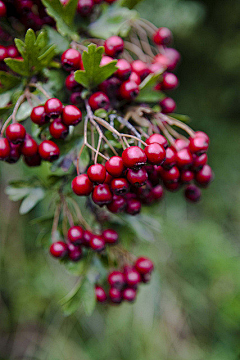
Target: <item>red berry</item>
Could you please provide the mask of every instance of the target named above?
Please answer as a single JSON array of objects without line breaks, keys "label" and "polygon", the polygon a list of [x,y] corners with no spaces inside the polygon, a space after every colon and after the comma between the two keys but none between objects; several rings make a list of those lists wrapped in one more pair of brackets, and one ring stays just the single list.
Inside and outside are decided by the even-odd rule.
[{"label": "red berry", "polygon": [[134,82],[130,80],[126,80],[128,81],[123,82],[121,86],[120,85],[119,93],[122,98],[126,100],[130,101],[135,99],[139,93],[139,86]]},{"label": "red berry", "polygon": [[113,213],[119,213],[125,210],[127,204],[125,198],[122,196],[114,195],[113,197],[113,201],[109,204],[107,206],[108,210]]},{"label": "red berry", "polygon": [[200,131],[196,131],[195,134],[195,136],[200,137],[204,137],[206,140],[209,145],[210,140],[208,136],[205,132]]},{"label": "red berry", "polygon": [[136,60],[131,63],[132,71],[138,75],[141,79],[142,80],[144,80],[150,73],[151,72],[147,63],[146,63],[141,60]]},{"label": "red berry", "polygon": [[100,62],[100,66],[104,66],[108,64],[113,61],[115,60],[111,57],[109,56],[103,56]]},{"label": "red berry", "polygon": [[123,172],[125,167],[124,166],[122,158],[119,156],[113,156],[107,161],[105,165],[107,172],[111,175],[115,177],[119,177],[121,176]]},{"label": "red berry", "polygon": [[165,169],[169,169],[174,166],[176,165],[176,152],[174,148],[172,147],[168,147],[166,150],[166,158],[163,164],[163,166]]},{"label": "red berry", "polygon": [[147,159],[147,157],[143,150],[140,147],[136,146],[131,146],[129,147],[123,151],[122,156],[123,162],[126,167],[129,168],[137,167],[142,166],[146,163]]},{"label": "red berry", "polygon": [[148,274],[143,274],[141,275],[141,279],[142,283],[149,283],[151,279],[151,273],[146,273]]},{"label": "red berry", "polygon": [[179,83],[178,79],[175,74],[165,72],[163,75],[162,83],[161,84],[162,90],[172,90],[178,87]]},{"label": "red berry", "polygon": [[50,252],[52,256],[58,258],[62,258],[66,256],[68,249],[67,244],[61,241],[57,241],[52,244],[50,248]]},{"label": "red berry", "polygon": [[167,67],[169,71],[173,71],[176,67],[181,59],[181,55],[180,54],[176,49],[172,48],[165,48],[164,51],[164,55],[167,59]]},{"label": "red berry", "polygon": [[137,271],[141,274],[145,274],[153,272],[154,266],[151,260],[147,258],[143,257],[139,257],[141,258],[138,258],[135,264],[135,267]]},{"label": "red berry", "polygon": [[142,84],[141,83],[141,79],[139,75],[134,72],[132,72],[129,78],[130,81],[134,82],[138,85]]},{"label": "red berry", "polygon": [[144,150],[147,157],[147,161],[151,164],[156,165],[160,165],[164,161],[166,156],[166,152],[163,146],[157,143],[153,143],[147,146],[146,146]]},{"label": "red berry", "polygon": [[101,92],[97,92],[93,94],[92,94],[89,99],[88,102],[93,111],[98,110],[96,109],[102,108],[106,110],[108,110],[110,106],[110,101],[108,97],[105,93]]},{"label": "red berry", "polygon": [[126,212],[127,213],[134,216],[135,215],[139,214],[141,210],[141,206],[142,206],[140,201],[136,199],[131,199],[127,201],[127,205]]},{"label": "red berry", "polygon": [[9,142],[6,138],[0,138],[0,160],[3,160],[7,159],[7,158],[10,154],[10,150],[11,150]]},{"label": "red berry", "polygon": [[38,151],[38,145],[36,141],[28,134],[26,134],[26,136],[21,147],[21,152],[24,156],[28,157],[32,157],[36,155],[37,155]]},{"label": "red berry", "polygon": [[137,293],[135,289],[130,288],[126,288],[125,290],[124,288],[122,295],[123,299],[129,302],[133,302],[135,300]]},{"label": "red berry", "polygon": [[118,234],[115,230],[111,229],[108,229],[103,231],[102,236],[107,244],[116,244],[118,242],[118,238],[119,238]]},{"label": "red berry", "polygon": [[179,169],[175,166],[168,170],[163,169],[161,172],[161,178],[162,178],[164,182],[168,182],[172,183],[174,182],[178,182],[178,181],[180,177],[180,173]]},{"label": "red berry", "polygon": [[197,186],[193,185],[190,185],[186,187],[185,192],[184,194],[186,199],[191,202],[198,202],[201,198],[201,191]]},{"label": "red berry", "polygon": [[76,106],[72,105],[68,105],[64,107],[62,114],[62,120],[64,124],[68,126],[72,125],[74,126],[81,122],[82,118],[82,114],[81,112]]},{"label": "red berry", "polygon": [[194,154],[193,157],[193,162],[192,166],[193,170],[198,171],[205,165],[207,164],[208,158],[206,153],[204,153],[199,156],[198,156]]},{"label": "red berry", "polygon": [[8,57],[8,55],[6,47],[5,47],[1,45],[0,46],[0,61],[4,61],[3,60]]},{"label": "red berry", "polygon": [[124,41],[118,36],[111,36],[105,41],[104,46],[106,55],[110,56],[114,58],[117,57],[123,52],[124,48]]},{"label": "red berry", "polygon": [[118,70],[116,71],[116,75],[120,80],[125,81],[130,77],[131,73],[132,72],[130,63],[127,60],[123,59],[119,59],[116,66],[118,67]]},{"label": "red berry", "polygon": [[105,239],[104,241],[103,237],[97,235],[93,235],[91,239],[89,244],[92,250],[96,251],[97,252],[102,252],[100,251],[104,250],[105,246]]},{"label": "red berry", "polygon": [[15,163],[20,159],[21,155],[21,144],[14,144],[10,143],[10,152],[9,156],[5,159],[5,161],[11,164],[13,164]]},{"label": "red berry", "polygon": [[62,54],[61,61],[63,68],[67,71],[71,71],[78,70],[81,59],[81,55],[77,50],[73,49],[68,49]]},{"label": "red berry", "polygon": [[98,302],[102,302],[101,303],[106,301],[107,300],[107,296],[105,291],[102,287],[98,286],[95,287],[95,293],[96,299]]},{"label": "red berry", "polygon": [[119,271],[114,271],[110,273],[108,277],[108,282],[109,284],[112,288],[121,289],[125,286],[125,277],[123,273]]},{"label": "red berry", "polygon": [[155,143],[157,143],[161,145],[166,149],[168,146],[168,142],[167,140],[163,135],[159,134],[154,134],[150,136],[146,141],[147,144],[149,145]]},{"label": "red berry", "polygon": [[179,151],[177,151],[176,156],[177,166],[180,168],[186,168],[192,165],[193,161],[193,158],[191,152],[186,148]]},{"label": "red berry", "polygon": [[74,77],[74,73],[72,73],[68,75],[65,81],[65,85],[68,90],[73,92],[74,91],[78,91],[82,89],[81,85],[77,82],[76,81]]},{"label": "red berry", "polygon": [[53,141],[49,140],[44,140],[39,146],[39,154],[43,160],[51,162],[57,160],[60,154],[60,150],[59,148]]},{"label": "red berry", "polygon": [[172,98],[168,97],[167,97],[161,101],[160,102],[161,110],[162,108],[161,112],[165,114],[169,113],[173,113],[174,112],[176,108],[176,104],[175,102]]},{"label": "red berry", "polygon": [[63,106],[60,100],[56,98],[52,98],[48,100],[47,100],[44,106],[45,112],[47,116],[56,118],[57,117],[62,114]]},{"label": "red berry", "polygon": [[70,99],[71,104],[76,105],[81,105],[83,103],[82,94],[81,92],[75,92],[71,94]]},{"label": "red berry", "polygon": [[131,269],[126,269],[125,274],[125,280],[128,286],[133,287],[134,287],[140,283],[141,279],[139,272],[133,268]]},{"label": "red berry", "polygon": [[19,54],[17,48],[13,45],[11,45],[7,47],[7,53],[8,57],[15,58],[19,56]]},{"label": "red berry", "polygon": [[88,174],[81,174],[74,178],[72,182],[72,189],[75,194],[79,196],[86,196],[90,195],[93,190],[93,184],[89,179],[87,175]]},{"label": "red berry", "polygon": [[213,173],[211,167],[208,165],[204,165],[202,169],[196,173],[195,178],[195,179],[199,185],[206,186],[213,180]]},{"label": "red berry", "polygon": [[201,136],[195,136],[194,138],[190,138],[189,149],[193,154],[195,154],[199,155],[203,153],[207,152],[209,145],[209,143],[205,137]]},{"label": "red berry", "polygon": [[44,106],[36,106],[38,107],[34,107],[30,116],[31,120],[35,123],[41,126],[42,125],[46,123],[48,119],[46,117]]},{"label": "red berry", "polygon": [[75,262],[75,261],[79,261],[82,257],[82,248],[80,246],[76,246],[73,244],[68,244],[68,255],[69,259]]},{"label": "red berry", "polygon": [[167,190],[173,192],[174,192],[178,191],[180,187],[180,183],[178,181],[172,182],[168,182],[164,181],[164,185]]},{"label": "red berry", "polygon": [[189,147],[189,140],[185,139],[187,140],[181,139],[177,139],[176,138],[175,143],[174,145],[176,150],[179,151],[183,149],[185,149]]},{"label": "red berry", "polygon": [[110,188],[108,184],[100,184],[95,187],[92,194],[92,198],[93,202],[100,206],[102,206],[111,203],[113,196],[111,192]]},{"label": "red berry", "polygon": [[148,178],[148,174],[146,170],[143,168],[141,169],[136,170],[132,169],[129,169],[127,173],[127,179],[129,182],[131,184],[137,187],[139,187],[145,184]]},{"label": "red berry", "polygon": [[169,45],[171,43],[172,39],[172,33],[169,29],[165,27],[160,27],[155,33],[153,37],[153,40],[156,45]]},{"label": "red berry", "polygon": [[124,178],[116,178],[111,181],[111,185],[110,185],[112,190],[114,194],[118,195],[122,195],[126,194],[129,190],[129,185],[128,181]]},{"label": "red berry", "polygon": [[37,152],[37,154],[31,157],[24,157],[24,160],[27,166],[32,167],[40,166],[41,164],[42,159],[41,158],[39,154]]},{"label": "red berry", "polygon": [[162,186],[160,185],[158,185],[154,187],[151,191],[151,195],[153,196],[154,200],[158,200],[162,199],[162,198],[164,195],[164,191]]},{"label": "red berry", "polygon": [[84,230],[79,226],[72,226],[68,231],[68,237],[69,241],[75,245],[79,245],[83,243]]},{"label": "red berry", "polygon": [[0,1],[0,17],[5,17],[7,13],[7,10],[5,5],[3,1]]},{"label": "red berry", "polygon": [[101,164],[93,164],[95,165],[91,165],[88,169],[87,174],[89,178],[92,182],[101,184],[104,183],[104,182],[106,178],[106,171],[105,166],[104,166]]},{"label": "red berry", "polygon": [[69,133],[69,128],[65,125],[62,123],[60,118],[59,118],[57,119],[56,119],[51,123],[49,127],[49,131],[53,138],[58,139],[65,139]]},{"label": "red berry", "polygon": [[78,12],[81,16],[85,17],[89,16],[92,12],[94,5],[94,1],[92,0],[78,0],[77,10]]},{"label": "red berry", "polygon": [[109,292],[109,296],[110,300],[114,303],[118,303],[118,304],[122,302],[122,296],[121,291],[115,288],[110,288]]},{"label": "red berry", "polygon": [[180,181],[183,183],[187,183],[191,182],[194,178],[194,173],[190,170],[182,170],[181,173],[180,177]]},{"label": "red berry", "polygon": [[25,130],[24,126],[18,123],[11,123],[6,129],[6,136],[9,141],[14,144],[18,144],[22,142],[25,138],[26,134],[26,130]]},{"label": "red berry", "polygon": [[91,246],[90,245],[90,241],[93,236],[93,233],[88,230],[85,230],[83,236],[83,245],[87,247]]},{"label": "red berry", "polygon": [[[110,185],[113,178],[106,170],[106,177],[104,183],[108,184],[109,185]],[[106,163],[105,166],[106,168]]]}]

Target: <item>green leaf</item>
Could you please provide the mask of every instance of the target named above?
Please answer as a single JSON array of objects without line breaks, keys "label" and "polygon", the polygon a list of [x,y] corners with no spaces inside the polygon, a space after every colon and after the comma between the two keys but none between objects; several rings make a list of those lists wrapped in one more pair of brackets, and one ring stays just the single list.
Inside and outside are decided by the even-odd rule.
[{"label": "green leaf", "polygon": [[131,9],[136,6],[136,5],[142,1],[144,0],[122,0],[121,5],[127,7]]},{"label": "green leaf", "polygon": [[28,102],[27,101],[23,103],[19,108],[16,116],[16,120],[18,121],[22,121],[26,119],[26,118],[30,116],[32,109],[32,108]]},{"label": "green leaf", "polygon": [[49,26],[48,26],[46,27],[45,27],[48,37],[49,41],[49,45],[56,45],[56,54],[61,54],[70,47],[70,42],[58,32],[56,30]]},{"label": "green leaf", "polygon": [[96,305],[95,291],[95,287],[94,283],[87,278],[86,278],[82,285],[81,290],[81,301],[85,312],[87,316],[90,316],[93,312]]},{"label": "green leaf", "polygon": [[0,100],[0,107],[1,109],[5,108],[8,104],[10,102],[12,93],[9,91],[1,95]]},{"label": "green leaf", "polygon": [[94,115],[98,117],[103,118],[103,119],[107,117],[108,114],[106,110],[101,108],[99,109],[97,109],[94,113]]},{"label": "green leaf", "polygon": [[1,94],[15,87],[19,84],[21,80],[17,77],[11,74],[4,71],[0,71],[0,84],[1,82],[0,90],[0,94]]},{"label": "green leaf", "polygon": [[69,35],[72,39],[77,40],[78,36],[76,32],[76,28],[73,23],[74,17],[76,13],[76,9],[78,0],[70,0],[67,5],[63,5],[59,0],[42,0],[43,5],[46,7],[46,12],[47,10],[48,15],[54,18],[56,22],[57,28],[60,34],[64,36]]},{"label": "green leaf", "polygon": [[37,204],[39,202],[45,197],[45,193],[43,189],[41,188],[34,188],[29,191],[28,195],[23,201],[20,207],[19,212],[21,215],[26,214],[34,208]]},{"label": "green leaf", "polygon": [[120,35],[126,37],[131,28],[130,25],[131,20],[138,19],[138,13],[134,10],[130,10],[125,7],[121,7],[121,3],[120,5],[118,1],[110,6],[105,7],[100,17],[94,22],[89,25],[89,33],[94,37],[106,39],[113,35]]},{"label": "green leaf", "polygon": [[187,115],[185,115],[173,113],[172,115],[171,113],[171,117],[172,117],[183,122],[187,123],[191,121],[191,118]]},{"label": "green leaf", "polygon": [[160,72],[156,74],[150,74],[140,85],[140,92],[137,98],[136,97],[136,101],[141,102],[145,102],[150,103],[157,102],[163,99],[165,95],[161,92],[157,90],[153,89],[159,81],[161,77],[162,72]]},{"label": "green leaf", "polygon": [[90,89],[94,88],[105,80],[109,78],[117,69],[116,65],[117,59],[104,66],[100,66],[101,59],[104,52],[104,47],[98,47],[94,44],[90,44],[88,47],[88,51],[84,51],[82,57],[83,64],[85,70],[79,70],[75,72],[75,80],[86,88]]}]

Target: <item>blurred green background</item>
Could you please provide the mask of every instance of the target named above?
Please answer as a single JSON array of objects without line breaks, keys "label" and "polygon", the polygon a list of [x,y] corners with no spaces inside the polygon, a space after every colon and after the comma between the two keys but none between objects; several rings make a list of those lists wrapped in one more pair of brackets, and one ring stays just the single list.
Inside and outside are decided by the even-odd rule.
[{"label": "blurred green background", "polygon": [[193,128],[206,131],[211,136],[210,163],[215,173],[215,180],[205,193],[199,205],[187,205],[180,194],[168,194],[162,204],[154,208],[154,220],[160,231],[154,231],[154,243],[147,235],[134,250],[135,255],[146,254],[154,260],[156,267],[152,282],[141,288],[137,301],[134,305],[124,304],[118,307],[98,306],[92,317],[88,318],[80,311],[69,317],[64,317],[58,302],[71,288],[75,279],[66,273],[64,269],[36,244],[38,229],[29,222],[38,215],[38,209],[25,216],[18,216],[18,204],[9,202],[3,191],[8,180],[21,177],[21,167],[12,167],[4,163],[0,169],[0,237],[1,241],[0,348],[0,359],[63,360],[209,360],[240,360],[240,245],[239,240],[240,220],[240,178],[239,174],[240,128],[239,118],[240,102],[240,0],[221,0],[190,1],[174,0],[149,0],[138,4],[141,15],[160,26],[168,26],[174,33],[176,48],[182,53],[182,62],[177,72],[181,83],[180,88],[172,94],[178,105],[178,112],[190,115]]}]

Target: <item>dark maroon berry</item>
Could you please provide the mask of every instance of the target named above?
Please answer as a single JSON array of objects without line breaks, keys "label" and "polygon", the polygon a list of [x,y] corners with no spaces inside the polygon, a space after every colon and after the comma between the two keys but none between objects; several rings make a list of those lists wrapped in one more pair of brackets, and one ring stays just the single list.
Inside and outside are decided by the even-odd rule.
[{"label": "dark maroon berry", "polygon": [[68,90],[73,92],[75,91],[79,91],[83,88],[82,87],[78,82],[77,83],[74,77],[74,73],[72,73],[68,75],[65,81],[65,85]]},{"label": "dark maroon berry", "polygon": [[162,90],[172,90],[178,87],[179,83],[178,79],[175,74],[165,72],[163,75],[162,83],[161,84]]},{"label": "dark maroon berry", "polygon": [[201,198],[201,191],[197,186],[193,185],[188,185],[190,186],[187,186],[184,193],[187,200],[191,202],[198,202]]},{"label": "dark maroon berry", "polygon": [[150,282],[151,278],[151,273],[146,273],[148,274],[143,274],[141,275],[141,279],[142,283],[144,283],[145,284]]},{"label": "dark maroon berry", "polygon": [[66,256],[68,249],[67,244],[61,241],[57,241],[52,244],[50,248],[50,252],[52,256],[58,258],[62,258]]},{"label": "dark maroon berry", "polygon": [[82,118],[82,114],[81,112],[76,106],[72,105],[68,105],[64,107],[62,114],[62,120],[64,124],[68,126],[72,125],[74,126],[81,122]]},{"label": "dark maroon berry", "polygon": [[195,136],[194,138],[190,138],[189,149],[193,154],[201,155],[203,153],[207,152],[209,145],[208,141],[202,136]]},{"label": "dark maroon berry", "polygon": [[126,199],[122,196],[119,196],[114,194],[113,197],[113,199],[111,203],[107,205],[108,210],[113,213],[119,213],[124,211],[126,207],[127,201],[126,203]]},{"label": "dark maroon berry", "polygon": [[207,186],[213,179],[213,173],[211,167],[208,165],[204,165],[202,169],[195,174],[195,179],[198,184],[203,186]]},{"label": "dark maroon berry", "polygon": [[7,55],[8,57],[15,58],[19,56],[19,54],[17,48],[13,45],[11,45],[7,47]]},{"label": "dark maroon berry", "polygon": [[109,296],[110,300],[114,303],[117,303],[118,304],[122,302],[122,296],[121,291],[115,288],[110,288],[109,292]]},{"label": "dark maroon berry", "polygon": [[102,108],[106,110],[108,110],[110,106],[110,101],[107,95],[102,92],[97,92],[93,94],[92,94],[89,99],[88,102],[93,111],[98,110],[96,109]]},{"label": "dark maroon berry", "polygon": [[27,166],[32,167],[36,167],[41,165],[41,162],[42,160],[39,154],[37,152],[37,154],[31,157],[24,157],[24,160]]},{"label": "dark maroon berry", "polygon": [[205,153],[203,154],[202,154],[198,156],[194,154],[193,157],[193,162],[192,167],[194,171],[199,171],[203,166],[207,164],[208,158],[207,154]]},{"label": "dark maroon berry", "polygon": [[123,290],[122,296],[124,300],[129,302],[133,302],[136,298],[137,293],[135,289],[131,288],[127,288]]},{"label": "dark maroon berry", "polygon": [[160,185],[158,185],[154,187],[151,191],[151,195],[153,196],[154,200],[158,200],[162,199],[162,198],[164,195],[164,191],[162,186]]},{"label": "dark maroon berry", "polygon": [[187,170],[182,170],[181,172],[180,179],[181,183],[186,184],[192,181],[193,179],[194,181],[194,174],[191,170],[185,169]]},{"label": "dark maroon berry", "polygon": [[76,246],[73,244],[68,244],[68,255],[69,259],[75,262],[78,261],[82,258],[82,248],[80,246]]},{"label": "dark maroon berry", "polygon": [[131,199],[127,201],[126,213],[127,213],[134,216],[135,215],[139,214],[141,210],[141,202],[139,200],[135,199]]},{"label": "dark maroon berry", "polygon": [[168,143],[167,139],[162,135],[160,134],[154,134],[150,136],[146,141],[146,142],[149,146],[150,144],[157,143],[164,147],[166,149],[168,147]]},{"label": "dark maroon berry", "polygon": [[18,144],[22,143],[25,138],[26,134],[26,130],[25,130],[24,126],[18,123],[11,123],[6,129],[6,136],[9,141],[14,144]]},{"label": "dark maroon berry", "polygon": [[125,285],[125,276],[122,272],[118,271],[114,271],[110,273],[108,277],[108,281],[109,285],[113,288],[122,289]]},{"label": "dark maroon berry", "polygon": [[93,202],[100,206],[106,205],[110,203],[111,203],[113,196],[111,192],[110,188],[108,184],[100,184],[95,187],[92,194],[92,198]]},{"label": "dark maroon berry", "polygon": [[115,58],[123,52],[124,48],[124,41],[118,36],[111,36],[105,41],[104,46],[106,55],[110,56],[114,58]]},{"label": "dark maroon berry", "polygon": [[46,116],[44,106],[36,106],[38,107],[34,107],[33,109],[30,117],[32,121],[40,126],[46,123],[48,119]]},{"label": "dark maroon berry", "polygon": [[6,6],[3,1],[0,1],[0,17],[5,17],[7,13],[7,12]]},{"label": "dark maroon berry", "polygon": [[120,177],[122,174],[125,168],[123,162],[122,157],[118,156],[113,156],[106,162],[105,166],[108,173],[114,177]]},{"label": "dark maroon berry", "polygon": [[61,61],[63,68],[67,71],[71,71],[78,70],[81,59],[81,55],[77,50],[73,49],[68,49],[62,54]]},{"label": "dark maroon berry", "polygon": [[146,146],[144,150],[147,157],[147,161],[151,164],[156,165],[161,165],[164,160],[165,160],[166,156],[166,152],[163,146],[157,143],[153,143],[147,146]]},{"label": "dark maroon berry", "polygon": [[166,98],[161,101],[160,100],[161,112],[165,114],[172,113],[174,112],[176,108],[176,104],[174,100],[172,98],[168,97],[166,97]]},{"label": "dark maroon berry", "polygon": [[4,160],[7,159],[10,154],[10,150],[11,150],[9,142],[6,138],[0,138],[0,160]]},{"label": "dark maroon berry", "polygon": [[126,194],[129,190],[129,185],[128,181],[124,178],[116,178],[111,181],[111,185],[110,185],[112,190],[114,194],[118,195],[122,195]]},{"label": "dark maroon berry", "polygon": [[28,134],[26,134],[26,136],[21,147],[21,152],[24,156],[28,157],[32,157],[36,155],[37,155],[38,151],[38,145],[36,141]]},{"label": "dark maroon berry", "polygon": [[131,168],[143,166],[146,162],[147,161],[147,157],[143,150],[140,147],[136,146],[131,146],[129,147],[123,151],[122,156],[123,161],[124,165],[128,168]]},{"label": "dark maroon berry", "polygon": [[93,190],[93,184],[89,179],[87,175],[88,174],[81,174],[74,178],[72,182],[72,189],[75,194],[79,196],[87,196],[91,194]]},{"label": "dark maroon berry", "polygon": [[118,238],[119,238],[118,234],[115,230],[111,229],[108,229],[103,231],[102,236],[107,244],[116,244],[118,242]]},{"label": "dark maroon berry", "polygon": [[177,166],[180,168],[187,168],[191,166],[193,162],[193,158],[191,152],[186,148],[179,151],[177,151],[176,156]]},{"label": "dark maroon berry", "polygon": [[76,105],[81,105],[83,103],[82,94],[81,92],[75,92],[71,94],[70,99],[71,104]]},{"label": "dark maroon berry", "polygon": [[105,249],[105,239],[104,241],[103,237],[97,235],[93,235],[91,239],[89,244],[92,250],[97,251],[95,252],[100,252]]},{"label": "dark maroon berry", "polygon": [[143,186],[146,182],[148,178],[148,174],[146,170],[143,168],[142,168],[138,170],[130,169],[128,170],[127,175],[127,179],[129,183],[137,187]]},{"label": "dark maroon berry", "polygon": [[172,182],[168,182],[164,181],[164,185],[167,190],[173,192],[174,192],[178,191],[180,187],[180,183],[178,181]]},{"label": "dark maroon berry", "polygon": [[39,146],[39,154],[43,160],[51,162],[57,160],[60,154],[60,150],[59,148],[53,141],[49,140],[44,140]]},{"label": "dark maroon berry", "polygon": [[93,164],[95,165],[91,165],[88,169],[87,174],[90,180],[95,183],[100,184],[104,183],[104,182],[106,178],[106,171],[105,166],[104,166],[101,164]]},{"label": "dark maroon berry", "polygon": [[173,182],[178,182],[178,181],[180,177],[180,173],[179,169],[175,166],[168,170],[162,169],[161,173],[161,177],[164,182],[175,183]]},{"label": "dark maroon berry", "polygon": [[96,300],[101,303],[106,301],[107,300],[107,296],[105,290],[101,287],[97,285],[95,288],[95,292]]},{"label": "dark maroon berry", "polygon": [[90,245],[90,241],[93,236],[93,233],[88,230],[85,230],[83,236],[83,245],[87,247],[91,246]]},{"label": "dark maroon berry", "polygon": [[172,39],[172,33],[169,29],[165,27],[161,27],[154,33],[153,40],[156,45],[169,45],[171,43]]},{"label": "dark maroon berry", "polygon": [[75,245],[79,245],[83,243],[84,231],[81,226],[72,226],[68,231],[68,237],[69,241]]},{"label": "dark maroon berry", "polygon": [[94,5],[94,1],[92,0],[78,0],[77,10],[80,15],[84,17],[86,17],[90,15],[92,13]]},{"label": "dark maroon berry", "polygon": [[118,95],[120,86],[122,82],[117,77],[113,76],[112,77],[102,82],[99,86],[99,90],[103,92],[104,93],[106,93],[109,98],[115,100]]},{"label": "dark maroon berry", "polygon": [[138,258],[135,264],[135,267],[137,271],[141,274],[145,274],[153,272],[154,266],[151,260],[147,258],[143,257],[139,257],[141,258]]},{"label": "dark maroon berry", "polygon": [[61,122],[61,118],[57,118],[59,119],[56,119],[51,123],[49,127],[49,131],[51,135],[54,139],[65,139],[69,133],[69,129],[66,125]]},{"label": "dark maroon berry", "polygon": [[0,46],[0,61],[4,61],[4,59],[8,57],[8,55],[6,47],[5,47],[1,45]]},{"label": "dark maroon berry", "polygon": [[45,112],[48,117],[52,117],[55,118],[60,116],[62,112],[63,108],[63,106],[60,100],[56,98],[52,98],[48,100],[47,100],[44,106]]},{"label": "dark maroon berry", "polygon": [[124,81],[128,80],[132,72],[130,63],[127,60],[123,59],[119,59],[116,66],[118,67],[118,70],[116,71],[116,75],[120,80]]},{"label": "dark maroon berry", "polygon": [[120,85],[119,93],[122,98],[126,100],[131,101],[135,99],[139,93],[139,85],[138,85],[134,82],[130,80],[126,80],[128,81],[123,82],[121,86]]},{"label": "dark maroon berry", "polygon": [[133,268],[131,269],[126,269],[125,274],[125,280],[128,286],[133,287],[137,286],[141,281],[141,277],[138,271],[137,271]]},{"label": "dark maroon berry", "polygon": [[10,143],[10,152],[8,156],[5,160],[7,162],[11,164],[13,164],[15,163],[20,159],[21,155],[21,144],[14,144]]},{"label": "dark maroon berry", "polygon": [[147,63],[146,63],[141,60],[136,60],[131,63],[131,65],[132,71],[138,75],[140,77],[141,81],[145,79],[151,72]]}]

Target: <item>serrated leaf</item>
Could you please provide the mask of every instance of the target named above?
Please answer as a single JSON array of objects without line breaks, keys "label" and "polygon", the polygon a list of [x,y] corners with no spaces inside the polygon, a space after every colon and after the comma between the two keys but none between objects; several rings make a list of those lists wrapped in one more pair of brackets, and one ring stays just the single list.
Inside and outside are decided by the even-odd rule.
[{"label": "serrated leaf", "polygon": [[37,204],[39,202],[45,197],[45,191],[41,188],[32,188],[34,189],[30,189],[28,196],[24,199],[20,207],[19,212],[21,215],[26,214],[34,208]]},{"label": "serrated leaf", "polygon": [[83,65],[85,70],[79,70],[75,72],[75,80],[86,88],[90,89],[94,88],[105,80],[109,78],[117,69],[116,65],[117,59],[104,66],[100,66],[101,59],[104,52],[104,47],[100,46],[98,47],[94,44],[90,44],[88,47],[88,51],[84,51],[82,57]]},{"label": "serrated leaf", "polygon": [[0,91],[0,95],[8,90],[12,89],[17,86],[20,82],[21,80],[17,77],[11,74],[4,71],[0,71],[0,84],[1,82]]},{"label": "serrated leaf", "polygon": [[13,59],[9,58],[7,58],[4,60],[8,67],[15,72],[20,75],[24,76],[28,76],[29,74],[29,72],[27,64],[22,60]]},{"label": "serrated leaf", "polygon": [[45,27],[45,29],[46,29],[49,41],[49,44],[56,45],[56,54],[61,54],[70,47],[70,42],[58,32],[56,30],[49,26]]},{"label": "serrated leaf", "polygon": [[157,90],[153,89],[159,81],[161,77],[162,72],[160,72],[156,74],[150,74],[140,85],[140,91],[138,96],[136,99],[137,102],[145,102],[150,103],[157,102],[163,99],[165,95],[161,92]]}]

